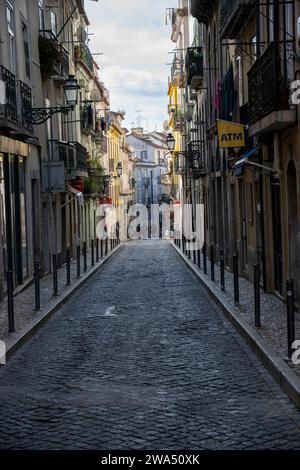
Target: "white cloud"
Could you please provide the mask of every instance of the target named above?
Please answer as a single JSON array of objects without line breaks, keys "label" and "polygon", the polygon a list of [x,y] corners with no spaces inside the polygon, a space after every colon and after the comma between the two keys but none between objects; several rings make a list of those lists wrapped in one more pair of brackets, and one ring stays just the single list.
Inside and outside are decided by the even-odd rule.
[{"label": "white cloud", "polygon": [[167,79],[169,72],[169,67],[165,64],[171,60],[168,51],[172,49],[170,41],[170,28],[164,25],[165,8],[170,6],[167,0],[113,0],[97,3],[86,1],[86,9],[91,23],[90,32],[95,33],[91,37],[90,48],[93,53],[101,53],[105,55],[99,57],[95,56],[100,66],[100,77],[110,90],[112,107],[116,109],[125,109],[127,113],[127,126],[136,119],[136,110],[143,109],[143,117],[148,119],[150,130],[157,126],[161,129],[162,123],[166,118],[167,98]]}]

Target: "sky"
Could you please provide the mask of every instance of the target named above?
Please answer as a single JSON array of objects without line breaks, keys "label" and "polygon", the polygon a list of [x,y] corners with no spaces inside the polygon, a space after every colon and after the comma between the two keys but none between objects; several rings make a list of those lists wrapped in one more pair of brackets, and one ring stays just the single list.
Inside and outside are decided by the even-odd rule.
[{"label": "sky", "polygon": [[129,129],[139,124],[143,126],[146,131],[161,130],[164,122],[167,118],[167,107],[168,101],[167,92],[168,76],[171,68],[167,64],[171,62],[172,56],[168,52],[172,50],[171,35],[171,27],[165,25],[165,17],[166,9],[176,3],[174,0],[101,0],[97,1],[85,0],[85,8],[91,24],[89,28],[90,38],[89,47],[92,53],[103,53],[103,55],[93,56],[100,67],[100,79],[110,91],[111,103],[111,109],[115,111],[124,110],[126,114],[125,126]]}]

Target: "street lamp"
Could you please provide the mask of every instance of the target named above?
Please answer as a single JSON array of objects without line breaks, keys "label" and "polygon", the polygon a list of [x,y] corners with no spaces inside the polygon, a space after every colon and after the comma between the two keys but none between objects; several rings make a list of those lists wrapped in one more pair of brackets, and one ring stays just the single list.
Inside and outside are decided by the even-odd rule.
[{"label": "street lamp", "polygon": [[169,150],[169,151],[173,152],[175,148],[175,144],[176,144],[174,136],[170,133],[169,133],[167,137],[166,144],[167,142],[167,146]]},{"label": "street lamp", "polygon": [[74,75],[69,75],[68,79],[66,80],[63,88],[65,93],[66,101],[71,110],[73,110],[77,103],[78,99],[78,92],[80,88],[78,84],[78,82]]},{"label": "street lamp", "polygon": [[121,177],[123,172],[122,164],[123,163],[119,162],[116,168],[116,171],[119,178]]},{"label": "street lamp", "polygon": [[67,106],[50,107],[42,108],[32,108],[31,113],[31,124],[35,125],[39,125],[44,123],[54,115],[58,113],[67,114],[71,111],[73,111],[78,101],[78,92],[80,88],[77,80],[74,75],[69,75],[69,77],[67,78],[63,87],[67,104]]}]

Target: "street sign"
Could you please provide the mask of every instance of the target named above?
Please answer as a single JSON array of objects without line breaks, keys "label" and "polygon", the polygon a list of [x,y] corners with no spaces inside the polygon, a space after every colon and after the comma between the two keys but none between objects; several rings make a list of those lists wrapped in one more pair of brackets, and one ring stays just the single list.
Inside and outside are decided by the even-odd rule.
[{"label": "street sign", "polygon": [[46,162],[42,163],[42,182],[43,192],[54,192],[62,193],[66,192],[65,175],[64,161],[58,161],[56,162]]}]

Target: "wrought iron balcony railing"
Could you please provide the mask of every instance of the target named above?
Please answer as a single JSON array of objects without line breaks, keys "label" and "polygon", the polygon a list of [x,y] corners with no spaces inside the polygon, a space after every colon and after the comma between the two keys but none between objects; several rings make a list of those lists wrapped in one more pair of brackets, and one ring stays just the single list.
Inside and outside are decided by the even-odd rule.
[{"label": "wrought iron balcony railing", "polygon": [[69,63],[70,63],[68,50],[61,44],[51,30],[39,30],[39,45],[40,59],[41,69],[42,75],[44,79],[51,78],[56,81],[60,81],[63,83],[69,74]]},{"label": "wrought iron balcony railing", "polygon": [[252,123],[262,118],[273,111],[286,110],[290,109],[289,102],[289,89],[281,73],[281,62],[278,43],[272,42],[263,53],[256,61],[248,73],[248,85],[249,105],[248,110],[249,118],[249,122]]},{"label": "wrought iron balcony railing", "polygon": [[170,127],[171,127],[175,130],[180,130],[182,127],[184,123],[184,107],[181,105],[169,105],[168,112],[169,112],[170,120]]},{"label": "wrought iron balcony railing", "polygon": [[204,73],[203,56],[203,51],[201,47],[192,47],[187,49],[186,58],[187,83],[192,89],[197,89],[202,86]]},{"label": "wrought iron balcony railing", "polygon": [[191,0],[191,15],[196,18],[197,18],[199,22],[206,24],[208,23],[213,14],[213,10],[216,3],[216,0]]},{"label": "wrought iron balcony railing", "polygon": [[92,55],[89,49],[86,45],[82,44],[80,46],[80,59],[93,74],[94,68],[94,60]]},{"label": "wrought iron balcony railing", "polygon": [[174,57],[171,69],[171,83],[176,85],[180,87],[184,87],[184,79],[185,77],[183,63],[183,59],[181,55],[175,54]]},{"label": "wrought iron balcony railing", "polygon": [[31,89],[28,85],[21,81],[19,81],[20,103],[20,117],[23,127],[30,129],[32,129],[32,93]]},{"label": "wrought iron balcony railing", "polygon": [[191,141],[188,146],[186,151],[174,152],[174,170],[175,174],[186,174],[184,175],[193,174],[199,176],[205,172],[206,170],[205,145],[205,141]]},{"label": "wrought iron balcony railing", "polygon": [[254,12],[255,0],[220,0],[220,33],[222,38],[232,39],[236,38],[241,28],[245,23],[251,16],[251,12]]},{"label": "wrought iron balcony railing", "polygon": [[5,104],[0,105],[0,114],[4,117],[16,122],[18,121],[17,93],[16,86],[16,82],[15,75],[3,66],[1,64],[0,69],[0,80],[4,82],[5,94]]},{"label": "wrought iron balcony railing", "polygon": [[77,142],[70,142],[70,143],[57,140],[50,140],[48,141],[50,153],[53,157],[53,161],[62,161],[64,162],[66,178],[71,175],[78,172],[88,174],[88,164],[87,166],[88,154],[87,149]]}]

